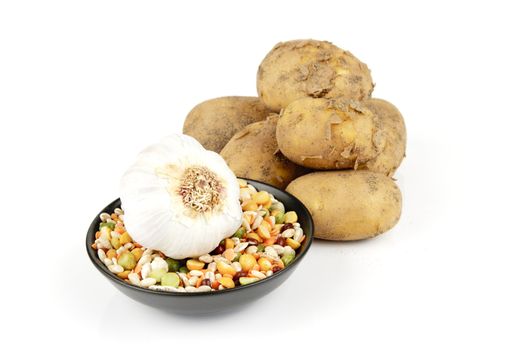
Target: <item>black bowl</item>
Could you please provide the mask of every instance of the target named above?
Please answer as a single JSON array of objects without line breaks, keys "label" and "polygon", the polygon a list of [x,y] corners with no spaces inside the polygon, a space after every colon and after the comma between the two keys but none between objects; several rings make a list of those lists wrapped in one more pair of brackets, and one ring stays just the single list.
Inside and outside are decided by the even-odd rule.
[{"label": "black bowl", "polygon": [[[185,314],[198,314],[214,312],[227,309],[238,308],[263,296],[272,291],[284,282],[296,268],[308,250],[313,240],[313,223],[311,215],[303,204],[295,197],[288,193],[269,185],[253,180],[245,179],[259,190],[263,190],[272,194],[283,203],[287,211],[292,210],[296,212],[300,223],[306,237],[296,254],[296,258],[285,268],[264,279],[250,284],[229,289],[207,292],[184,293],[157,291],[138,287],[125,282],[110,272],[107,268],[99,259],[96,250],[91,247],[95,239],[95,235],[98,230],[100,222],[99,214],[103,212],[111,213],[122,203],[117,199],[104,208],[95,218],[89,228],[86,238],[86,249],[92,263],[116,288],[131,298],[144,304],[154,307]],[[305,286],[297,286],[298,289]]]}]

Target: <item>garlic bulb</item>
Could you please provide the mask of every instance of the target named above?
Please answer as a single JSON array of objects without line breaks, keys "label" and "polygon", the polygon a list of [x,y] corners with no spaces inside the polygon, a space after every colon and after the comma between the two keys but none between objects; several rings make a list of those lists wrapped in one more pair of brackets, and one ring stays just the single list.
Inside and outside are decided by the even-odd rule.
[{"label": "garlic bulb", "polygon": [[189,136],[176,134],[165,138],[160,143],[150,146],[140,153],[136,161],[122,177],[120,191],[125,224],[135,241],[146,247],[161,251],[167,256],[177,259],[200,256],[211,251],[225,238],[232,235],[240,226],[242,219],[242,211],[239,201],[239,186],[234,173],[230,170],[221,156],[214,152],[205,150],[196,140]]}]

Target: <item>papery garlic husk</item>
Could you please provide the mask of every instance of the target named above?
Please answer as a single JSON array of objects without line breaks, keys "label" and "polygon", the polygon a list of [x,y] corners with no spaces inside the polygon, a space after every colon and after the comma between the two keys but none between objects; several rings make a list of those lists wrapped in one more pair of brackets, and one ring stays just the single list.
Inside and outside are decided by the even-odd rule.
[{"label": "papery garlic husk", "polygon": [[175,134],[164,138],[160,143],[150,146],[139,154],[136,161],[122,177],[120,190],[125,226],[134,240],[145,247],[157,250],[174,259],[195,257],[208,253],[218,246],[221,240],[232,235],[242,223],[242,211],[239,201],[239,187],[236,177],[221,156],[214,152],[206,150],[191,136]]}]

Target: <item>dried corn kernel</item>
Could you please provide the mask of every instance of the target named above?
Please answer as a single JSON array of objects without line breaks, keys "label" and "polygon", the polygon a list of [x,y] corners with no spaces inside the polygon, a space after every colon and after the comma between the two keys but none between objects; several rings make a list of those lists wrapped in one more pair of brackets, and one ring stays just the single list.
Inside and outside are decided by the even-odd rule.
[{"label": "dried corn kernel", "polygon": [[195,259],[190,259],[186,261],[186,266],[190,271],[193,270],[200,270],[204,267],[205,263]]},{"label": "dried corn kernel", "polygon": [[126,243],[130,243],[132,241],[130,235],[126,232],[124,232],[119,238],[121,245],[125,245]]},{"label": "dried corn kernel", "polygon": [[253,255],[249,254],[243,254],[239,259],[239,264],[240,262],[243,271],[247,272],[251,270],[256,264],[257,262]]},{"label": "dried corn kernel", "polygon": [[267,258],[263,257],[261,257],[258,261],[258,265],[259,265],[262,271],[266,271],[271,269],[272,267],[272,263]]},{"label": "dried corn kernel", "polygon": [[288,211],[284,216],[284,222],[287,223],[293,223],[297,222],[298,217],[295,211]]},{"label": "dried corn kernel", "polygon": [[287,238],[286,240],[286,244],[290,246],[290,247],[294,249],[298,249],[300,247],[300,243],[296,241],[291,238]]},{"label": "dried corn kernel", "polygon": [[270,232],[270,231],[266,226],[262,225],[260,225],[257,229],[257,234],[261,237],[265,239],[269,238],[271,237]]},{"label": "dried corn kernel", "polygon": [[143,251],[142,249],[138,248],[134,248],[131,252],[134,256],[137,261],[142,257]]},{"label": "dried corn kernel", "polygon": [[132,271],[130,270],[126,270],[122,272],[117,274],[117,276],[123,279],[127,279],[129,274]]},{"label": "dried corn kernel", "polygon": [[265,191],[260,191],[254,194],[253,193],[252,200],[254,201],[258,204],[263,204],[271,200],[270,197],[269,193]]},{"label": "dried corn kernel", "polygon": [[219,261],[217,264],[217,268],[219,272],[223,275],[227,275],[226,274],[233,276],[236,274],[236,271],[234,267],[228,264],[223,261]]},{"label": "dried corn kernel", "polygon": [[252,201],[248,201],[243,204],[242,209],[245,211],[253,211],[257,210],[258,206],[256,202]]},{"label": "dried corn kernel", "polygon": [[115,249],[111,249],[107,251],[106,256],[106,257],[110,259],[115,258],[116,258],[116,251]]},{"label": "dried corn kernel", "polygon": [[235,283],[233,282],[232,278],[226,277],[222,277],[219,279],[219,283],[226,288],[233,288],[235,287]]},{"label": "dried corn kernel", "polygon": [[234,248],[235,245],[233,240],[229,238],[228,237],[225,241],[225,247],[226,249],[230,249]]},{"label": "dried corn kernel", "polygon": [[253,232],[251,232],[246,235],[247,240],[248,239],[253,239],[257,241],[258,243],[262,242],[262,241],[261,237],[257,234]]}]

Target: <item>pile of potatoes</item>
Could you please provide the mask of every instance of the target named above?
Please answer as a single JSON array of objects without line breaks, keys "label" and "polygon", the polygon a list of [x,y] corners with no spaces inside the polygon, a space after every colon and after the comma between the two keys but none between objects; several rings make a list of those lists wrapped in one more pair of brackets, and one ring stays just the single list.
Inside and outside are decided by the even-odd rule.
[{"label": "pile of potatoes", "polygon": [[237,176],[261,181],[286,190],[301,200],[313,215],[316,238],[331,240],[358,240],[373,237],[392,228],[400,218],[402,203],[401,193],[392,177],[405,156],[406,132],[403,117],[396,107],[387,101],[371,97],[374,86],[368,67],[349,52],[325,41],[307,40],[295,40],[277,44],[264,58],[257,71],[257,85],[258,97],[222,97],[202,102],[190,111],[184,123],[183,132],[195,138],[207,149],[220,153]]}]

